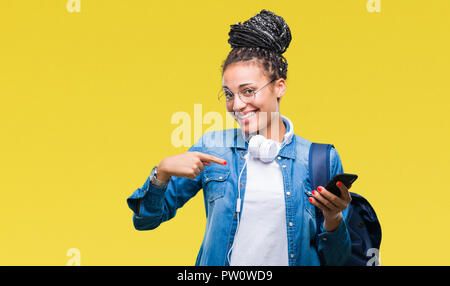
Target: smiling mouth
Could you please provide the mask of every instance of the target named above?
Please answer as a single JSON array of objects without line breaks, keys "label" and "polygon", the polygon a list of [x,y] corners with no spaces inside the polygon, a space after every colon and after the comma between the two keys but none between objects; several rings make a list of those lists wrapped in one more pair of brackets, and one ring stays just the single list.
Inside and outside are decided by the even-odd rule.
[{"label": "smiling mouth", "polygon": [[244,120],[250,118],[256,114],[259,110],[259,109],[248,113],[244,115],[243,115],[240,113],[235,113],[235,117],[239,120]]}]

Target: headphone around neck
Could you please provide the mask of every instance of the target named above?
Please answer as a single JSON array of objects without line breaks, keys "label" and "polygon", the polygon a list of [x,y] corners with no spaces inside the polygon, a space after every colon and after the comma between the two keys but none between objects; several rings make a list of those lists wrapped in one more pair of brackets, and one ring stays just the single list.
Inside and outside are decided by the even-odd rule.
[{"label": "headphone around neck", "polygon": [[275,159],[282,147],[289,143],[292,139],[293,133],[293,126],[291,121],[287,117],[280,115],[282,119],[286,121],[289,128],[289,130],[284,136],[282,145],[280,147],[279,143],[271,139],[267,139],[267,138],[260,134],[251,136],[251,137],[248,143],[248,151],[249,155],[262,161],[266,163],[270,163]]}]

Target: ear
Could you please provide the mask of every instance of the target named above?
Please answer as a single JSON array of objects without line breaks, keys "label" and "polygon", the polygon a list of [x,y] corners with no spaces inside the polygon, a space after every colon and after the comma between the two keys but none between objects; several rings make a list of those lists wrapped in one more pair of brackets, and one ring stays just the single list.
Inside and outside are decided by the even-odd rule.
[{"label": "ear", "polygon": [[283,97],[286,91],[286,83],[285,79],[282,78],[275,80],[274,85],[275,91],[277,98],[278,101]]}]

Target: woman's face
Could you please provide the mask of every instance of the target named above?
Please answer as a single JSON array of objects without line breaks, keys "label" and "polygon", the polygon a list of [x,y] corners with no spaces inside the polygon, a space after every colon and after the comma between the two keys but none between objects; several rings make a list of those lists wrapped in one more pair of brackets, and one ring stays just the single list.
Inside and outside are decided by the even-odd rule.
[{"label": "woman's face", "polygon": [[[241,62],[230,64],[223,73],[223,88],[231,91],[235,96],[231,102],[226,103],[227,111],[231,113],[242,129],[246,133],[254,133],[270,126],[274,119],[279,119],[279,99],[283,96],[286,89],[285,80],[281,78],[267,85],[271,80],[263,74],[261,66],[253,60],[249,62]],[[255,91],[259,90],[250,102],[243,102],[238,95],[239,90],[243,96],[249,89]]]}]

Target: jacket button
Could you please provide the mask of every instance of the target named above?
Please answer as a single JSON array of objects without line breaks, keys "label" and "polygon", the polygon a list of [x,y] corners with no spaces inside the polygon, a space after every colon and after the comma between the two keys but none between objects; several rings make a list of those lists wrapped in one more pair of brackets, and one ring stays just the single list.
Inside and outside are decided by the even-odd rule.
[{"label": "jacket button", "polygon": [[282,157],[278,156],[278,160],[281,160],[281,158]]},{"label": "jacket button", "polygon": [[286,168],[286,165],[282,165],[282,168]]},{"label": "jacket button", "polygon": [[286,195],[290,196],[288,195],[292,194],[288,191],[286,193]]},{"label": "jacket button", "polygon": [[292,228],[293,224],[292,222],[291,222],[289,222],[289,226],[291,226]]},{"label": "jacket button", "polygon": [[224,177],[220,176],[219,179],[222,179]]},{"label": "jacket button", "polygon": [[290,257],[293,258],[294,258],[294,254],[290,254]]}]

